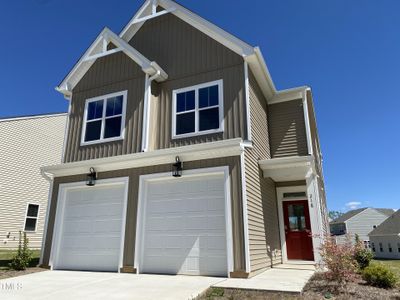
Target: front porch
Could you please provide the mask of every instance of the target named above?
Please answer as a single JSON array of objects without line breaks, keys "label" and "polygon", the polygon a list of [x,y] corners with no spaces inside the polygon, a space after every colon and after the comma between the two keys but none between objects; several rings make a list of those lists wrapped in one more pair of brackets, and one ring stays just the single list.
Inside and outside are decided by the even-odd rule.
[{"label": "front porch", "polygon": [[281,244],[282,258],[282,264],[279,268],[288,268],[288,266],[306,267],[311,264],[314,269],[314,265],[319,263],[321,259],[319,252],[320,251],[321,239],[325,236],[323,222],[324,222],[320,189],[318,185],[318,175],[315,166],[315,162],[312,156],[302,156],[300,157],[288,157],[268,159],[259,161],[260,168],[263,172],[263,178],[270,178],[275,182],[276,188],[276,197],[279,220],[279,231]]}]

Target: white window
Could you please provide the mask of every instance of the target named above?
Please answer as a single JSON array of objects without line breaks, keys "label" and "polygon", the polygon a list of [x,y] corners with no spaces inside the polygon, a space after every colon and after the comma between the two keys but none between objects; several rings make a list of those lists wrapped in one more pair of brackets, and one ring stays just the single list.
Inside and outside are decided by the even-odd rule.
[{"label": "white window", "polygon": [[37,204],[28,203],[27,210],[26,208],[26,213],[24,227],[24,231],[31,232],[35,232],[36,230],[39,212],[39,205]]},{"label": "white window", "polygon": [[223,131],[223,80],[219,80],[202,84],[173,91],[172,137],[177,138],[221,132]]},{"label": "white window", "polygon": [[88,145],[97,143],[113,141],[123,139],[124,135],[127,95],[127,91],[124,91],[93,98],[87,99],[85,105],[83,128],[82,129],[81,145]]}]

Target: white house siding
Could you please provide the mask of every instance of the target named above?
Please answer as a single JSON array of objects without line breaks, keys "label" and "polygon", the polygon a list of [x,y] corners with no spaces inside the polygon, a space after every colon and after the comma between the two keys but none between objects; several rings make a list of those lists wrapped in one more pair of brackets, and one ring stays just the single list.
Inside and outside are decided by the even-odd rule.
[{"label": "white house siding", "polygon": [[[392,235],[390,236],[371,236],[370,239],[370,243],[372,248],[374,244],[375,249],[374,253],[376,258],[396,259],[400,259],[400,236],[398,235]],[[383,243],[382,244],[383,251],[381,253],[379,243]],[[392,251],[393,252],[389,252],[389,244],[391,245]]]},{"label": "white house siding", "polygon": [[[49,183],[40,175],[40,167],[47,165],[59,164],[61,160],[66,120],[66,114],[56,114],[0,120],[0,248],[14,248],[18,246],[18,236],[24,225],[27,204],[32,203],[40,205],[36,232],[27,233],[32,248],[40,248],[41,244],[49,191]],[[9,232],[11,237],[6,238]]]},{"label": "white house siding", "polygon": [[368,234],[375,228],[372,226],[377,226],[379,225],[388,218],[388,216],[372,208],[369,208],[354,216],[348,220],[346,222],[347,233],[354,237],[357,233],[362,241],[368,241],[369,239]]}]

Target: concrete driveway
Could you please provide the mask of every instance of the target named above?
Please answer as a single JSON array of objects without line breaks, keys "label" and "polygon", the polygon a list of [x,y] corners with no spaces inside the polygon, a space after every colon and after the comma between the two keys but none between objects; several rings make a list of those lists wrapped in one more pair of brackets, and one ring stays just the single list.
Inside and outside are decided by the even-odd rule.
[{"label": "concrete driveway", "polygon": [[67,300],[74,299],[95,300],[106,299],[134,299],[140,300],[149,299],[153,300],[162,299],[186,300],[191,299],[204,291],[209,287],[227,279],[219,278],[195,276],[183,276],[122,274],[114,273],[62,271],[46,271],[13,278],[0,280],[0,299],[24,300],[45,299]]}]

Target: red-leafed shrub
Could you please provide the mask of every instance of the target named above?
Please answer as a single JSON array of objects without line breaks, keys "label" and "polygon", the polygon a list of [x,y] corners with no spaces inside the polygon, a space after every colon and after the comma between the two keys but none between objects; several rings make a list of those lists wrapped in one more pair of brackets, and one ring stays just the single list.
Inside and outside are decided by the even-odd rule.
[{"label": "red-leafed shrub", "polygon": [[337,282],[341,286],[345,285],[348,281],[349,282],[355,281],[357,277],[358,265],[355,259],[355,248],[352,244],[350,238],[343,244],[336,244],[335,239],[331,237],[326,238],[324,243],[321,247],[320,252],[323,262],[322,262],[324,267],[327,268],[327,272],[324,273],[327,279],[328,280]]}]

